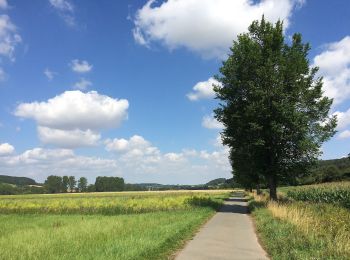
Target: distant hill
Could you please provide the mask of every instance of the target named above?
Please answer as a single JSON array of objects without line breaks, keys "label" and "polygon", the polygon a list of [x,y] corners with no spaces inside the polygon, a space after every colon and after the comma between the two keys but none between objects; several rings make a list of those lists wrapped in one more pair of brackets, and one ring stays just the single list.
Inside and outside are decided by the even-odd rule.
[{"label": "distant hill", "polygon": [[4,175],[0,175],[0,183],[4,183],[18,185],[16,186],[33,185],[37,185],[36,181],[30,178],[24,177],[17,177]]},{"label": "distant hill", "polygon": [[227,179],[223,178],[219,178],[212,180],[206,183],[205,185],[208,186],[214,186],[221,185],[226,183]]},{"label": "distant hill", "polygon": [[305,184],[336,181],[343,180],[350,180],[350,162],[349,158],[340,158],[342,159],[324,160],[320,160],[312,171],[310,175],[305,178],[304,177]]}]

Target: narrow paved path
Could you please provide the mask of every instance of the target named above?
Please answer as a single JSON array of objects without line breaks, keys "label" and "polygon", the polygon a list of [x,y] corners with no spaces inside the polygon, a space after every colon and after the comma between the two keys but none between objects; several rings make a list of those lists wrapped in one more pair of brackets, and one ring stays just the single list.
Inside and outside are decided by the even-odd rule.
[{"label": "narrow paved path", "polygon": [[235,259],[239,260],[250,259],[268,259],[265,252],[259,244],[254,229],[253,224],[250,218],[247,214],[248,210],[247,203],[243,198],[243,194],[236,193],[235,196],[226,201],[223,207],[213,218],[209,220],[194,238],[188,242],[184,249],[176,256],[176,260],[230,260]]}]

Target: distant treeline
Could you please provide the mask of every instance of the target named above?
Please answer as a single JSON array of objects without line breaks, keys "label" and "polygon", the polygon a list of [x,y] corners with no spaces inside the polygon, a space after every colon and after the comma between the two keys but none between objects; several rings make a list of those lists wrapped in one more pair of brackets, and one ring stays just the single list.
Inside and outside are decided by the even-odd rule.
[{"label": "distant treeline", "polygon": [[[93,192],[116,191],[136,191],[159,190],[184,190],[217,189],[223,189],[227,188],[240,187],[234,180],[234,178],[229,179],[221,178],[215,179],[205,184],[193,185],[166,185],[155,183],[147,183],[131,184],[125,183],[123,178],[119,177],[111,177],[101,176],[97,177],[94,184],[88,184],[87,180],[84,176],[76,180],[74,176],[58,176],[52,175],[47,178],[44,184],[38,184],[33,179],[25,177],[19,177],[0,175],[0,194],[27,194],[50,193],[79,192]],[[300,178],[296,182],[290,183],[287,182],[279,184],[284,186],[295,185],[302,185],[328,182],[346,180],[350,180],[350,158],[341,158],[343,159],[325,160],[320,160],[315,166],[311,172]]]},{"label": "distant treeline", "polygon": [[328,182],[346,180],[350,180],[350,157],[346,158],[330,160],[320,160],[311,172],[311,173],[302,178],[298,179],[298,185],[311,184]]}]

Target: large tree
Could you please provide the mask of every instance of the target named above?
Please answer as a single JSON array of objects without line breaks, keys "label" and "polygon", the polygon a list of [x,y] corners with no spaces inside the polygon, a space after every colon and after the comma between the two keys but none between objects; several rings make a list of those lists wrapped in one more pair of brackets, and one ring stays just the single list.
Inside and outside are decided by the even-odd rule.
[{"label": "large tree", "polygon": [[277,199],[276,190],[278,183],[292,181],[301,174],[305,174],[320,154],[320,145],[335,134],[336,118],[327,116],[333,100],[323,96],[322,85],[322,79],[316,76],[318,68],[311,68],[308,60],[309,44],[303,44],[301,34],[294,34],[290,43],[283,38],[283,23],[279,21],[275,24],[267,23],[263,17],[260,22],[255,20],[249,27],[249,32],[239,35],[231,48],[231,53],[220,69],[221,75],[216,77],[221,84],[214,89],[221,104],[215,111],[215,118],[224,124],[222,135],[223,143],[230,147],[230,159],[234,176],[246,186],[248,181],[254,184],[265,183],[269,186],[271,199]]},{"label": "large tree", "polygon": [[88,183],[86,178],[84,177],[80,177],[78,181],[78,188],[80,192],[86,192],[87,190],[87,183]]},{"label": "large tree", "polygon": [[68,184],[70,192],[73,192],[75,188],[77,182],[76,181],[74,176],[69,176],[68,180]]},{"label": "large tree", "polygon": [[48,193],[58,193],[63,191],[64,190],[63,185],[62,177],[53,175],[49,175],[46,180],[44,185]]},{"label": "large tree", "polygon": [[96,179],[95,183],[95,187],[97,192],[112,191],[120,191],[124,190],[124,179],[119,177],[114,177],[98,176]]},{"label": "large tree", "polygon": [[63,192],[67,192],[69,184],[69,177],[67,176],[63,176],[62,179]]}]

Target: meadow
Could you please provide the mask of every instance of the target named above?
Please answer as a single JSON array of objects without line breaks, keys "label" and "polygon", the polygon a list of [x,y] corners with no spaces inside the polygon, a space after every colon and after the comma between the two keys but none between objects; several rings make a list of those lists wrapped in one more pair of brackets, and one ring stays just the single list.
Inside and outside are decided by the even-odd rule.
[{"label": "meadow", "polygon": [[167,259],[208,219],[229,195],[229,191],[179,191],[175,192],[127,192],[71,194],[0,196],[0,244],[1,252],[0,259]]},{"label": "meadow", "polygon": [[255,194],[251,194],[250,206],[256,225],[257,231],[264,247],[270,255],[272,259],[350,259],[350,212],[348,207],[350,198],[348,196],[350,185],[349,181],[340,183],[334,183],[293,187],[285,187],[279,189],[280,202],[269,202],[266,194],[259,196]]}]

